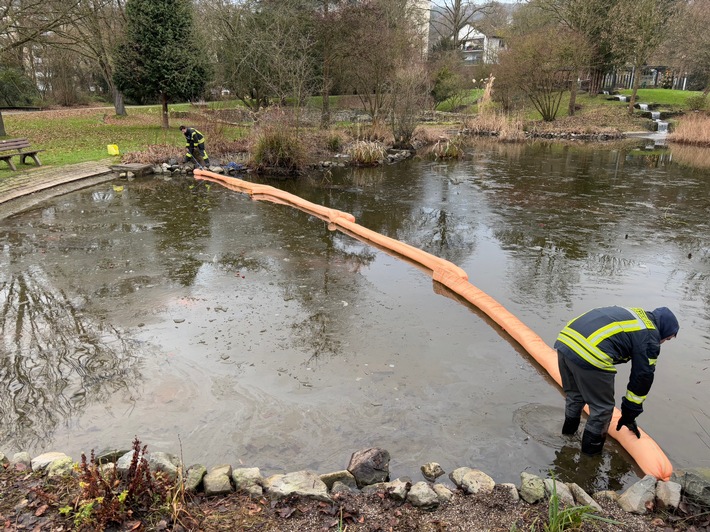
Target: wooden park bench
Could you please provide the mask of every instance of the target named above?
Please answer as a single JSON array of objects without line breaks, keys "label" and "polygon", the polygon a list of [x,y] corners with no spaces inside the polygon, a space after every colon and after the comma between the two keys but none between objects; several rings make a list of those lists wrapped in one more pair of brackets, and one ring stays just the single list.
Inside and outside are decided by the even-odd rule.
[{"label": "wooden park bench", "polygon": [[0,160],[5,160],[12,170],[16,171],[17,169],[11,158],[15,156],[20,156],[20,163],[24,165],[26,157],[31,157],[35,162],[37,166],[41,166],[41,162],[36,154],[43,150],[32,149],[28,140],[24,138],[14,139],[0,140]]}]

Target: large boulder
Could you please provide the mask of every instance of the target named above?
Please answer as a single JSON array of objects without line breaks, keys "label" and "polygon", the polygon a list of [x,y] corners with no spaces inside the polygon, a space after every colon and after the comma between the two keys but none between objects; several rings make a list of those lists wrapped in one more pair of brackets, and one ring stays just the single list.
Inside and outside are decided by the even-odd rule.
[{"label": "large boulder", "polygon": [[346,470],[341,470],[339,471],[323,474],[319,478],[325,483],[329,490],[331,490],[336,482],[339,482],[351,488],[357,488],[357,483],[354,476],[350,472]]},{"label": "large boulder", "polygon": [[222,495],[228,494],[232,492],[232,485],[231,483],[232,467],[228,464],[213,467],[203,478],[203,482],[205,494],[209,496]]},{"label": "large boulder", "polygon": [[471,470],[462,477],[460,486],[467,494],[476,494],[480,493],[487,494],[492,492],[495,487],[495,483],[493,479],[485,473],[479,470]]},{"label": "large boulder", "polygon": [[560,503],[565,506],[574,506],[575,502],[573,495],[568,486],[564,483],[555,479],[548,478],[544,480],[545,491],[548,497],[552,497],[555,492]]},{"label": "large boulder", "polygon": [[445,474],[445,472],[442,467],[438,463],[434,462],[430,462],[421,466],[421,471],[426,480],[433,482],[439,477]]},{"label": "large boulder", "polygon": [[60,477],[68,475],[73,471],[74,463],[70,457],[66,456],[66,457],[58,459],[53,461],[47,466],[46,471],[48,478],[56,477]]},{"label": "large boulder", "polygon": [[704,506],[710,506],[710,468],[691,468],[687,469],[674,471],[670,480],[680,484],[685,495]]},{"label": "large boulder", "polygon": [[264,487],[268,494],[275,498],[282,498],[292,495],[296,495],[326,502],[331,502],[327,487],[315,472],[309,471],[301,471],[290,473],[273,475],[264,480]]},{"label": "large boulder", "polygon": [[582,506],[590,506],[598,512],[602,511],[601,507],[585,490],[575,483],[569,483],[568,487],[574,498],[575,503]]},{"label": "large boulder", "polygon": [[232,477],[236,490],[246,492],[251,498],[260,498],[263,494],[263,488],[262,490],[263,478],[259,468],[255,467],[250,468],[238,468],[233,471]]},{"label": "large boulder", "polygon": [[531,505],[545,498],[545,488],[543,479],[527,472],[522,472],[521,475],[520,497]]},{"label": "large boulder", "polygon": [[634,484],[621,495],[618,502],[621,508],[629,513],[639,514],[643,514],[647,513],[654,503],[656,491],[656,477],[647,474],[644,478]]},{"label": "large boulder", "polygon": [[52,462],[59,460],[63,460],[70,458],[65,454],[60,452],[47,452],[33,458],[31,462],[31,467],[33,471],[42,471],[46,469]]},{"label": "large boulder", "polygon": [[389,480],[389,469],[390,455],[388,451],[378,448],[370,448],[364,450],[356,451],[352,456],[347,469],[355,478],[358,488],[381,482],[385,482]]},{"label": "large boulder", "polygon": [[674,510],[678,508],[681,498],[681,485],[675,482],[658,481],[656,485],[656,500],[658,508],[664,510]]},{"label": "large boulder", "polygon": [[195,464],[188,468],[184,482],[184,486],[187,492],[193,493],[199,490],[203,483],[203,479],[207,473],[206,467],[200,464]]},{"label": "large boulder", "polygon": [[439,496],[437,494],[427,482],[421,481],[414,484],[409,491],[407,497],[407,501],[414,506],[426,510],[435,510],[440,504]]}]

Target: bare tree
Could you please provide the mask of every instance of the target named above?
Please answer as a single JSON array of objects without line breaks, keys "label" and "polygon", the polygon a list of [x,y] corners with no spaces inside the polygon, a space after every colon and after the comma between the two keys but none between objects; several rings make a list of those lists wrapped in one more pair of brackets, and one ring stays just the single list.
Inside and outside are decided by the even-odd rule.
[{"label": "bare tree", "polygon": [[423,44],[418,29],[412,21],[417,12],[415,3],[410,0],[374,0],[350,6],[344,10],[338,22],[340,41],[343,51],[342,67],[339,72],[341,83],[356,93],[364,108],[372,117],[374,123],[378,123],[382,118],[382,110],[389,108],[394,76],[398,65],[410,63],[421,58]]},{"label": "bare tree", "polygon": [[[97,73],[102,85],[112,97],[117,115],[126,115],[123,94],[117,90],[113,82],[114,56],[119,37],[123,34],[125,27],[125,0],[80,0],[73,17],[66,23],[59,26],[43,41],[42,60],[43,75],[51,74],[57,59],[70,56],[69,66],[89,73],[95,80]],[[65,100],[69,90],[77,91],[78,87],[74,86],[60,92],[59,97]],[[56,81],[52,84],[53,88],[61,78],[54,77]]]},{"label": "bare tree", "polygon": [[[45,35],[63,25],[74,16],[79,0],[33,0],[7,1],[0,3],[0,61],[13,63],[22,66],[25,59],[25,48],[29,45],[42,40]],[[6,132],[1,111],[0,114],[0,136],[5,136]]]},{"label": "bare tree", "polygon": [[416,128],[419,122],[419,117],[421,110],[427,107],[427,99],[429,98],[430,86],[425,66],[421,64],[412,65],[408,64],[397,69],[393,81],[392,109],[390,115],[390,120],[396,147],[403,148],[409,148]]},{"label": "bare tree", "polygon": [[632,94],[629,102],[628,113],[632,115],[640,82],[642,68],[652,55],[659,48],[665,37],[669,22],[676,12],[676,0],[620,0],[610,12],[609,32],[613,48],[632,65],[634,70]]},{"label": "bare tree", "polygon": [[551,15],[555,21],[565,24],[570,29],[586,38],[589,49],[589,60],[587,66],[590,73],[590,83],[589,94],[595,97],[601,90],[601,86],[604,76],[617,66],[617,61],[609,34],[607,30],[609,23],[609,14],[619,0],[535,0],[533,4]]},{"label": "bare tree", "polygon": [[707,30],[710,25],[710,0],[686,0],[680,4],[678,14],[672,19],[668,34],[671,38],[667,38],[662,47],[662,56],[678,70],[692,73],[702,78],[704,82],[703,96],[710,94],[710,34]]},{"label": "bare tree", "polygon": [[299,106],[306,96],[314,92],[318,80],[316,66],[318,37],[311,11],[307,9],[308,0],[285,0],[277,3],[261,0],[246,0],[238,4],[222,0],[210,0],[204,3],[208,5],[208,18],[215,32],[211,44],[226,85],[246,105],[255,111],[269,104],[272,99],[283,101],[292,97]]},{"label": "bare tree", "polygon": [[577,72],[575,66],[578,55],[585,45],[584,39],[573,31],[560,29],[551,33],[547,27],[515,38],[508,49],[500,53],[500,65],[496,70],[497,78],[508,84],[512,84],[522,91],[535,107],[545,121],[552,121],[556,117],[563,94],[569,89],[570,81],[576,78]]},{"label": "bare tree", "polygon": [[477,21],[498,11],[497,3],[491,2],[479,4],[472,0],[435,0],[433,8],[432,27],[438,39],[449,43],[452,49],[459,49],[463,41],[467,39],[468,35],[461,35],[461,31],[467,26],[475,26]]},{"label": "bare tree", "polygon": [[122,116],[127,115],[122,92],[117,89],[113,81],[114,67],[114,55],[118,42],[118,36],[123,34],[126,21],[124,0],[81,0],[78,7],[79,15],[71,24],[72,31],[68,31],[66,35],[68,43],[76,53],[86,58],[94,64],[112,95],[116,114]]}]

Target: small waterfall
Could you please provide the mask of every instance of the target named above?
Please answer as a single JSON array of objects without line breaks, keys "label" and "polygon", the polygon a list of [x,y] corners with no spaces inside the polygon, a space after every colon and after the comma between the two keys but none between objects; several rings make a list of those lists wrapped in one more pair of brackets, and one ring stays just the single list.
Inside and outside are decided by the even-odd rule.
[{"label": "small waterfall", "polygon": [[639,109],[643,111],[648,111],[649,109],[648,104],[643,103],[639,103]]},{"label": "small waterfall", "polygon": [[668,122],[661,120],[661,111],[651,111],[651,117],[657,124],[657,132],[665,134],[668,133]]}]

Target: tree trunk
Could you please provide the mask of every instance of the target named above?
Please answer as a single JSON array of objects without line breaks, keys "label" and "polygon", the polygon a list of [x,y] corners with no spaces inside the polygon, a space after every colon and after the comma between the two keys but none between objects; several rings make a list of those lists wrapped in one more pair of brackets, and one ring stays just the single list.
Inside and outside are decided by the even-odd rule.
[{"label": "tree trunk", "polygon": [[4,122],[2,115],[2,113],[0,110],[0,137],[3,137],[7,135],[6,132]]},{"label": "tree trunk", "polygon": [[628,111],[629,116],[633,115],[634,105],[636,101],[636,97],[638,89],[640,84],[641,72],[642,65],[635,65],[632,75],[633,75],[632,94],[629,102]]},{"label": "tree trunk", "polygon": [[329,37],[330,33],[329,24],[329,0],[324,0],[323,6],[324,10],[323,16],[323,20],[325,28],[323,34],[323,83],[322,96],[321,129],[326,130],[330,127],[330,110],[329,101],[330,79],[330,41]]},{"label": "tree trunk", "polygon": [[589,96],[594,97],[599,94],[602,90],[602,83],[604,78],[604,74],[602,70],[598,68],[596,68],[591,71],[590,76]]},{"label": "tree trunk", "polygon": [[169,128],[168,100],[166,93],[161,93],[160,98],[162,106],[162,126],[165,130]]},{"label": "tree trunk", "polygon": [[117,116],[127,116],[127,112],[125,106],[122,92],[118,90],[114,86],[113,91],[115,112]]},{"label": "tree trunk", "polygon": [[326,130],[329,128],[330,124],[329,89],[330,82],[329,69],[327,62],[327,57],[324,61],[323,81],[322,100],[321,125],[320,125],[321,129]]},{"label": "tree trunk", "polygon": [[570,96],[568,108],[568,116],[574,116],[575,112],[576,98],[578,88],[578,84],[577,80],[578,76],[574,76],[570,83]]}]

